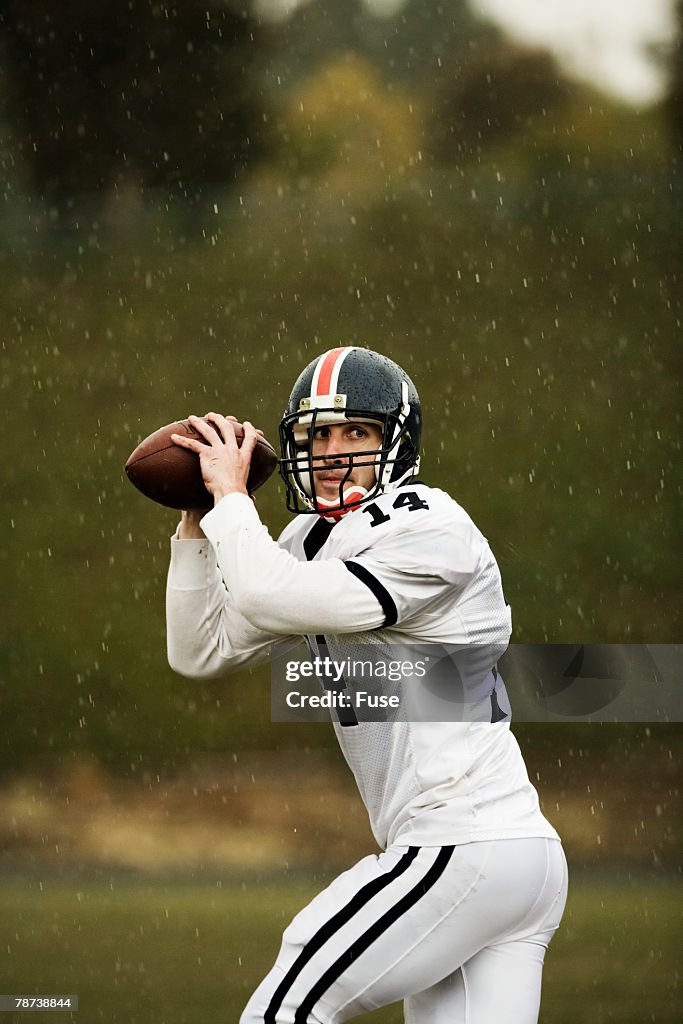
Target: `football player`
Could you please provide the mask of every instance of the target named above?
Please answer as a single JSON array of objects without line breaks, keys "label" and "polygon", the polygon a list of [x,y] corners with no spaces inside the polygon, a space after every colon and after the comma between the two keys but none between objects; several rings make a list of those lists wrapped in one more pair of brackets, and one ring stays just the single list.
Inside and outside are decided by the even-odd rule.
[{"label": "football player", "polygon": [[[361,347],[339,347],[316,357],[295,382],[280,429],[282,474],[293,519],[276,542],[272,539],[247,491],[246,480],[257,431],[247,422],[239,449],[229,419],[217,414],[191,421],[206,443],[178,436],[173,440],[198,454],[214,506],[207,514],[185,512],[173,541],[167,592],[168,653],[171,667],[189,677],[212,677],[257,663],[305,636],[312,650],[342,656],[362,645],[387,650],[407,642],[502,653],[510,639],[511,621],[497,564],[486,539],[451,496],[418,480],[422,409],[411,378],[392,360]],[[532,1024],[538,1020],[544,951],[560,922],[566,898],[567,867],[558,835],[543,815],[509,724],[509,706],[493,653],[478,680],[477,714],[463,721],[332,719],[337,736],[367,809],[380,852],[365,857],[330,884],[286,927],[274,966],[249,1000],[240,1024],[336,1024],[403,998],[406,1024]]]}]

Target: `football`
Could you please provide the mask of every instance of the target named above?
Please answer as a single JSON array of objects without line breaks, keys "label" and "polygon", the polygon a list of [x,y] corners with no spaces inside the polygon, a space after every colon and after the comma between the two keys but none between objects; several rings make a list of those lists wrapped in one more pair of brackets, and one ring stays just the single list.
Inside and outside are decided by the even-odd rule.
[{"label": "football", "polygon": [[[131,454],[125,464],[125,472],[136,488],[153,501],[170,508],[192,510],[207,510],[213,507],[213,498],[204,485],[198,454],[173,443],[170,436],[174,433],[205,441],[186,419],[159,428],[142,441]],[[277,466],[278,458],[273,446],[260,435],[252,456],[247,486],[250,494],[260,488],[272,474]],[[243,424],[233,423],[238,446],[242,443],[244,436]]]}]

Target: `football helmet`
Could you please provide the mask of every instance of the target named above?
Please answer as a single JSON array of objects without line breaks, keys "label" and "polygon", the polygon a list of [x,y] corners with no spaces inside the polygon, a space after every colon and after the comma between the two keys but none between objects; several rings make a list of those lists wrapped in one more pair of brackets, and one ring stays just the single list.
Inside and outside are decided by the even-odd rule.
[{"label": "football helmet", "polygon": [[[406,372],[392,360],[369,349],[349,346],[331,349],[315,359],[303,370],[293,387],[280,427],[281,460],[280,473],[286,485],[288,510],[299,513],[316,513],[333,522],[353,509],[408,481],[418,472],[421,431],[421,406],[415,386]],[[347,470],[340,481],[338,498],[331,502],[316,495],[315,474],[329,468],[330,457],[313,454],[313,441],[317,428],[351,422],[364,422],[377,424],[383,433],[380,447],[369,451],[341,452],[334,455],[335,464]],[[369,490],[349,482],[354,466],[374,466],[375,483]]]}]

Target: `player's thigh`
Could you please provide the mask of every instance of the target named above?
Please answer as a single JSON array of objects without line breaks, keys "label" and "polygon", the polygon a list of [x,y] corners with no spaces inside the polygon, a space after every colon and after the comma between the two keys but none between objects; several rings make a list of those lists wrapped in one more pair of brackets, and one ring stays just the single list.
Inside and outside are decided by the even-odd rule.
[{"label": "player's thigh", "polygon": [[283,933],[281,946],[274,966],[253,994],[241,1018],[242,1024],[292,1021],[314,987],[339,958],[347,953],[353,939],[364,931],[365,924],[380,902],[393,898],[403,889],[404,877],[419,851],[406,847],[394,847],[380,855],[367,856],[336,878],[294,917]]},{"label": "player's thigh", "polygon": [[[480,873],[476,863],[456,872],[451,863],[456,852],[463,861],[465,854],[453,847],[394,847],[379,857],[367,857],[339,877],[296,916],[286,929],[275,965],[248,1002],[241,1024],[288,1024],[292,1022],[324,1021],[334,1024],[398,999],[434,980],[431,950],[420,953],[420,942],[449,911],[460,887],[463,895],[471,886],[471,873]],[[447,974],[447,966],[436,970]]]},{"label": "player's thigh", "polygon": [[274,968],[254,994],[244,1013],[243,1024],[321,1021],[334,1024],[434,986],[483,949],[522,929],[529,933],[548,912],[558,882],[548,868],[546,840],[521,840],[502,843],[474,843],[459,847],[394,849],[378,858],[367,858],[337,879],[295,918],[284,934],[282,946]]},{"label": "player's thigh", "polygon": [[546,947],[543,943],[529,940],[518,940],[503,946],[486,948],[475,955],[453,974],[426,990],[406,998],[404,1005],[405,1024],[504,1024],[536,1024],[539,1012],[543,961]]},{"label": "player's thigh", "polygon": [[[567,872],[564,854],[559,843],[539,840],[515,845],[504,844],[510,855],[509,866],[514,875],[518,873],[529,852],[536,857],[545,845],[546,856],[542,882],[537,885],[537,897],[516,923],[501,927],[502,915],[498,916],[498,938],[477,951],[449,976],[405,1000],[405,1024],[507,1024],[537,1024],[540,1003],[542,974],[546,950],[561,921],[567,896]],[[477,908],[484,917],[491,917],[492,907],[480,902]],[[521,889],[533,893],[529,875],[520,879]],[[517,908],[523,911],[523,902]]]},{"label": "player's thigh", "polygon": [[[489,1016],[489,1012],[507,1005],[520,1005],[519,1016],[508,1018],[520,1024],[535,1021],[545,947],[561,921],[566,898],[567,882],[566,862],[560,842],[539,838],[476,843],[455,849],[450,877],[445,877],[443,889],[449,895],[442,905],[429,907],[429,901],[418,907],[406,922],[413,939],[412,945],[397,944],[392,955],[390,934],[386,936],[385,969],[363,996],[377,1007],[390,1001],[402,984],[407,997],[407,1020],[420,1024],[465,1024],[506,1021],[508,1017]],[[500,997],[490,1008],[486,995],[497,992]],[[470,1016],[475,1006],[482,1004],[477,1017]],[[476,988],[476,1004],[467,994]],[[477,985],[467,985],[470,972]]]}]

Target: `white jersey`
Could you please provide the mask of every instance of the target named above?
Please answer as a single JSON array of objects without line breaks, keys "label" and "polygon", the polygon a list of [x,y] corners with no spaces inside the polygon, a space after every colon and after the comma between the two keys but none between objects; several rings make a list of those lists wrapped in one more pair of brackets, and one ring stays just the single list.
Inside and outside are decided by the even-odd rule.
[{"label": "white jersey", "polygon": [[[346,515],[334,526],[311,514],[296,517],[275,543],[261,522],[251,500],[240,494],[227,495],[201,522],[209,542],[174,540],[167,595],[169,661],[178,671],[191,676],[214,675],[255,663],[306,635],[314,650],[324,644],[332,657],[342,659],[359,645],[446,644],[504,652],[511,633],[510,613],[504,598],[499,571],[488,543],[463,509],[444,492],[416,482],[384,495]],[[476,721],[379,721],[334,727],[368,812],[373,832],[380,845],[433,846],[508,838],[558,836],[540,811],[536,791],[530,783],[518,745],[509,728],[509,707],[504,687],[493,664],[486,670],[485,695]]]}]

